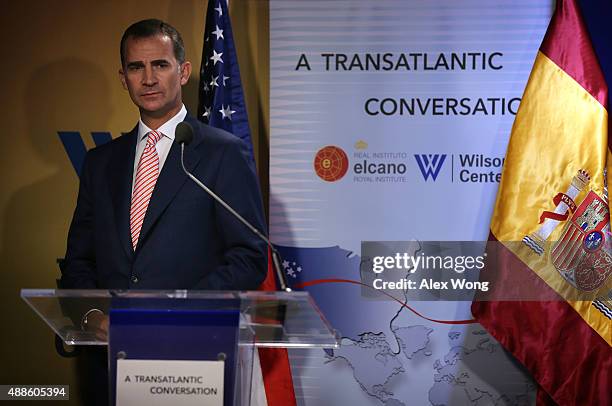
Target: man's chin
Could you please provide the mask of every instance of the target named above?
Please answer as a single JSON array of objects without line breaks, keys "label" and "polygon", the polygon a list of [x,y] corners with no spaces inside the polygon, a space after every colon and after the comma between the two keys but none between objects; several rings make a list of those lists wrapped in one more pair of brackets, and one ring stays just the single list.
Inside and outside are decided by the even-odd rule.
[{"label": "man's chin", "polygon": [[164,104],[158,101],[141,101],[141,103],[139,103],[139,108],[142,112],[146,112],[149,114],[153,114],[158,111],[164,110]]},{"label": "man's chin", "polygon": [[158,119],[169,116],[175,110],[173,107],[161,104],[146,103],[139,106],[141,116],[143,116]]},{"label": "man's chin", "polygon": [[139,110],[149,115],[158,116],[156,115],[162,114],[166,111],[170,109],[160,101],[156,101],[150,100],[152,101],[142,101],[139,105]]}]

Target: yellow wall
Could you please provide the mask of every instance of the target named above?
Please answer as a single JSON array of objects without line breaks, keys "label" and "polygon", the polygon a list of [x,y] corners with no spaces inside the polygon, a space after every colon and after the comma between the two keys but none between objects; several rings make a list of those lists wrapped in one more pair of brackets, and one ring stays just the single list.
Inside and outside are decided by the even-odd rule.
[{"label": "yellow wall", "polygon": [[[89,134],[93,131],[110,131],[114,137],[132,128],[137,119],[137,111],[120,85],[117,74],[119,66],[118,45],[122,32],[129,24],[140,19],[154,17],[170,22],[183,34],[188,59],[194,64],[195,73],[185,90],[185,101],[189,110],[196,111],[198,74],[202,47],[206,0],[158,0],[118,1],[49,0],[45,1],[1,1],[0,34],[3,42],[1,71],[2,95],[0,150],[0,254],[1,258],[0,305],[2,321],[0,349],[0,384],[71,384],[73,403],[78,405],[73,362],[55,355],[52,333],[19,298],[20,288],[53,288],[60,273],[54,261],[65,254],[65,239],[75,202],[78,183],[76,175],[57,135],[57,130],[81,132],[88,147],[94,146]],[[268,144],[267,140],[268,60],[268,1],[231,0],[230,4],[234,34],[239,57],[257,160],[263,187],[267,190]]]}]

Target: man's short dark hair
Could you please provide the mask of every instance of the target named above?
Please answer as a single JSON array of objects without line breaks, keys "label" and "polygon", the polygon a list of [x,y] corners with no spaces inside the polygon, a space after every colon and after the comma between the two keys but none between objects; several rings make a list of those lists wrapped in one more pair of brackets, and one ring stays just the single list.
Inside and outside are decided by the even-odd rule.
[{"label": "man's short dark hair", "polygon": [[174,55],[178,62],[181,64],[185,62],[185,53],[184,44],[181,35],[174,27],[169,24],[157,19],[145,19],[137,22],[128,27],[123,34],[120,45],[120,54],[122,67],[125,66],[125,49],[126,43],[129,38],[147,38],[159,35],[163,35],[168,37],[172,40]]}]

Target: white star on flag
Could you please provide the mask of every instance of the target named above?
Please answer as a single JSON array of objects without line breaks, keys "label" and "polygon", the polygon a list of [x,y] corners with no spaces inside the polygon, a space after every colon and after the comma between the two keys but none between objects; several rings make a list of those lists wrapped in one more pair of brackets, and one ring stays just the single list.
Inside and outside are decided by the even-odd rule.
[{"label": "white star on flag", "polygon": [[219,86],[217,82],[219,76],[214,76],[211,81],[210,84],[210,86],[214,88],[215,86],[217,87]]},{"label": "white star on flag", "polygon": [[211,113],[211,107],[204,107],[205,111],[202,116],[205,117],[210,117]]},{"label": "white star on flag", "polygon": [[218,53],[214,50],[213,49],[213,54],[209,59],[214,61],[213,65],[216,65],[217,62],[219,62],[223,63],[223,61],[221,58],[224,52]]},{"label": "white star on flag", "polygon": [[236,111],[230,109],[230,104],[229,106],[228,104],[226,109],[222,104],[222,109],[221,109],[218,111],[222,114],[222,118],[224,119],[227,118],[231,121],[231,117]]},{"label": "white star on flag", "polygon": [[210,90],[210,86],[209,88],[208,83],[204,82],[203,90],[206,92],[207,92]]},{"label": "white star on flag", "polygon": [[222,16],[223,14],[221,5],[219,4],[220,5],[216,8],[215,9],[219,14],[219,16]]},{"label": "white star on flag", "polygon": [[223,86],[227,85],[226,84],[226,81],[231,78],[228,76],[223,75]]},{"label": "white star on flag", "polygon": [[220,40],[218,39],[222,38],[224,39],[223,32],[224,31],[220,29],[218,25],[216,25],[216,30],[211,32],[213,33],[212,34],[216,35],[217,38],[215,39]]}]

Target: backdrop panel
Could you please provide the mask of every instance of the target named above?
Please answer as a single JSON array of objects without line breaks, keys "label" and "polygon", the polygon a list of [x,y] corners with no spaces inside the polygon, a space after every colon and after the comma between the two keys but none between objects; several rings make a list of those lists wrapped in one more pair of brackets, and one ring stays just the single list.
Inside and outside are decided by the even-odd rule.
[{"label": "backdrop panel", "polygon": [[[418,316],[391,300],[363,294],[360,286],[332,279],[360,281],[360,243],[366,241],[485,240],[509,134],[532,63],[551,15],[551,1],[446,1],[270,1],[271,70],[270,77],[270,227],[273,241],[283,247],[287,276],[297,287],[306,284],[329,319],[343,336],[343,347],[334,352],[312,352],[309,357],[295,357],[293,368],[301,402],[306,405],[359,404],[491,404],[505,399],[512,404],[532,401],[534,384],[479,325],[434,323]],[[469,302],[416,302],[409,305],[425,317],[441,320],[470,320]],[[492,377],[490,370],[502,371]]]}]

